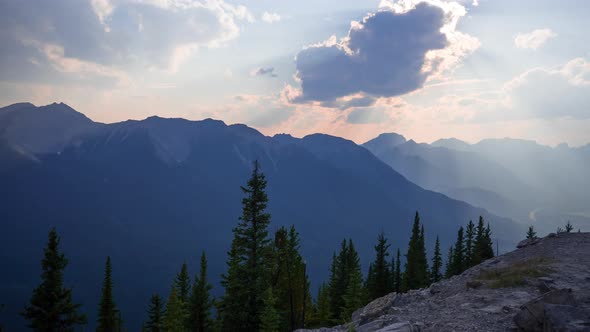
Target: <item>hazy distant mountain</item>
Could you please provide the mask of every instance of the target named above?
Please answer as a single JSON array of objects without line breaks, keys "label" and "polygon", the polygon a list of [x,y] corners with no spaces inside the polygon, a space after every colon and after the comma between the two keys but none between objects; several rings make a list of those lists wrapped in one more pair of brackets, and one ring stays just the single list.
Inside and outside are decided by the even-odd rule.
[{"label": "hazy distant mountain", "polygon": [[[439,235],[444,246],[450,245],[459,224],[482,215],[490,221],[501,246],[510,245],[525,232],[512,222],[438,193],[422,189],[389,167],[364,148],[344,139],[318,134],[299,139],[286,135],[267,137],[244,125],[228,125],[216,120],[192,121],[152,117],[142,121],[129,121],[108,125],[87,125],[91,130],[72,138],[76,141],[56,153],[34,155],[35,159],[19,158],[19,166],[0,171],[2,185],[0,215],[0,258],[7,268],[0,277],[0,293],[14,316],[26,301],[38,279],[39,263],[47,232],[54,224],[62,236],[64,249],[70,259],[67,275],[93,323],[98,300],[105,256],[112,255],[116,299],[131,329],[137,328],[145,315],[145,305],[154,291],[164,295],[182,262],[186,260],[194,271],[201,250],[206,250],[209,256],[212,279],[218,288],[218,276],[224,270],[233,228],[240,213],[241,187],[249,177],[253,160],[258,159],[268,179],[272,231],[283,225],[295,224],[302,237],[302,246],[314,287],[327,278],[331,255],[344,237],[353,237],[365,267],[372,255],[372,247],[379,231],[383,229],[393,242],[393,247],[405,249],[414,212],[418,209],[426,226],[428,246],[432,246],[435,235]],[[21,125],[22,137],[33,137],[37,128]],[[33,111],[28,123],[36,123],[35,115]],[[0,117],[0,127],[8,125]],[[47,107],[66,108],[55,104]]]},{"label": "hazy distant mountain", "polygon": [[590,225],[590,210],[587,205],[590,200],[590,179],[588,146],[572,149],[565,143],[554,148],[537,144],[533,141],[514,139],[487,139],[473,145],[456,139],[442,139],[430,144],[419,144],[409,141],[393,146],[386,144],[375,144],[383,141],[383,134],[363,145],[378,157],[414,182],[426,188],[438,191],[477,206],[481,206],[497,214],[506,216],[537,225],[545,230],[555,228],[557,224],[565,223],[569,219],[583,225]]},{"label": "hazy distant mountain", "polygon": [[[464,142],[457,140],[450,140],[438,141],[437,146],[425,144],[419,144],[413,141],[397,140],[399,144],[393,145],[385,143],[384,138],[394,134],[383,134],[373,140],[369,141],[363,145],[379,158],[412,181],[426,188],[444,193],[454,198],[463,200],[475,205],[484,207],[496,213],[513,216],[519,214],[526,215],[526,209],[518,210],[515,205],[519,202],[528,205],[536,205],[532,203],[536,198],[530,194],[536,192],[533,186],[524,183],[508,169],[480,154],[466,150]],[[443,146],[459,146],[461,150],[451,149]],[[487,204],[481,206],[482,201]],[[506,213],[508,209],[510,214]]]},{"label": "hazy distant mountain", "polygon": [[0,140],[4,141],[13,146],[17,146],[26,151],[36,154],[57,152],[63,149],[66,144],[72,143],[72,139],[79,135],[91,132],[101,126],[65,104],[59,103],[38,107],[29,103],[18,103],[0,109]]}]

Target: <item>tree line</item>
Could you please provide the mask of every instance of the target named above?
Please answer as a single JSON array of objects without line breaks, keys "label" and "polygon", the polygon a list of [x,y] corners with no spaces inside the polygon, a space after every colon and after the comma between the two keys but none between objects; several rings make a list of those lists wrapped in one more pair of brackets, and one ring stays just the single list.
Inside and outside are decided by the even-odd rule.
[{"label": "tree line", "polygon": [[[433,283],[460,273],[484,260],[494,256],[490,229],[481,216],[477,225],[470,221],[465,228],[459,227],[456,243],[450,247],[444,274],[439,238],[435,240],[434,252],[429,262],[426,249],[425,229],[416,211],[408,246],[403,259],[399,248],[390,256],[391,245],[383,232],[378,235],[374,260],[370,263],[367,275],[363,276],[360,259],[352,239],[343,239],[338,251],[333,254],[328,281],[320,285],[315,300],[311,295],[309,278],[306,272],[306,263],[300,252],[300,237],[294,226],[282,227],[270,235],[268,229],[272,216],[266,211],[268,200],[266,192],[267,181],[256,161],[250,178],[243,188],[242,214],[233,230],[233,239],[227,255],[227,271],[220,277],[225,295],[213,300],[207,274],[207,259],[204,251],[201,256],[199,273],[191,279],[186,262],[182,265],[171,286],[166,300],[158,294],[152,294],[146,310],[146,319],[141,330],[154,332],[165,331],[292,331],[301,328],[335,325],[350,320],[352,313],[372,300],[392,292],[402,292],[427,287]],[[79,313],[80,305],[73,303],[71,290],[63,286],[63,274],[68,261],[59,250],[59,237],[56,230],[51,229],[42,262],[41,283],[33,292],[30,302],[21,313],[34,331],[72,331],[75,326],[88,323],[85,315]],[[98,314],[97,332],[126,331],[123,317],[114,300],[111,259],[107,257]]]}]

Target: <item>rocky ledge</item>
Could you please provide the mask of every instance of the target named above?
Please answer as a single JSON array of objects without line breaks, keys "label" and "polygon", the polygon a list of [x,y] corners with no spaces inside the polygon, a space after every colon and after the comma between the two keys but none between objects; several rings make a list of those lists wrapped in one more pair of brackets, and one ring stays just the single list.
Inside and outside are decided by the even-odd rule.
[{"label": "rocky ledge", "polygon": [[483,262],[459,275],[432,285],[428,288],[401,294],[393,293],[373,301],[353,314],[351,323],[335,327],[316,330],[322,332],[351,331],[409,332],[424,331],[590,331],[590,233],[561,233],[549,235],[545,238],[521,242],[516,250]]}]

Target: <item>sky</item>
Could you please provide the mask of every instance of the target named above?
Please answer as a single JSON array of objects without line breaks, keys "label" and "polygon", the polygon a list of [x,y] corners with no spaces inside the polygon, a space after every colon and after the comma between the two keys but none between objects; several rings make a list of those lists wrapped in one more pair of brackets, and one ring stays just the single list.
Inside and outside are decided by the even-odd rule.
[{"label": "sky", "polygon": [[383,132],[396,132],[422,143],[442,138],[454,137],[473,143],[485,138],[508,137],[530,139],[552,146],[565,141],[573,147],[590,143],[590,0],[362,0],[348,1],[326,0],[51,0],[0,0],[0,106],[25,101],[40,105],[63,101],[96,121],[109,123],[131,119],[142,119],[153,115],[194,119],[214,118],[230,123],[245,123],[268,135],[288,133],[298,137],[319,132],[344,137],[361,144]]}]

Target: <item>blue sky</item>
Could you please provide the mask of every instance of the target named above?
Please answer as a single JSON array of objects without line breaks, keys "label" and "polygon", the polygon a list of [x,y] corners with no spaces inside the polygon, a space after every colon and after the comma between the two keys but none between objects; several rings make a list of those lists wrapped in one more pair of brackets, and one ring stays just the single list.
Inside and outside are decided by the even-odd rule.
[{"label": "blue sky", "polygon": [[544,0],[392,0],[368,1],[298,0],[199,1],[187,0],[0,0],[0,105],[21,101],[43,104],[64,101],[96,121],[111,122],[154,115],[200,119],[208,117],[251,125],[266,134],[289,133],[299,137],[317,131],[345,137],[361,143],[383,132],[397,132],[421,142],[451,136],[473,142],[486,137],[509,137],[533,139],[551,145],[563,142],[578,146],[590,142],[590,37],[590,2],[583,0],[548,1]]}]

